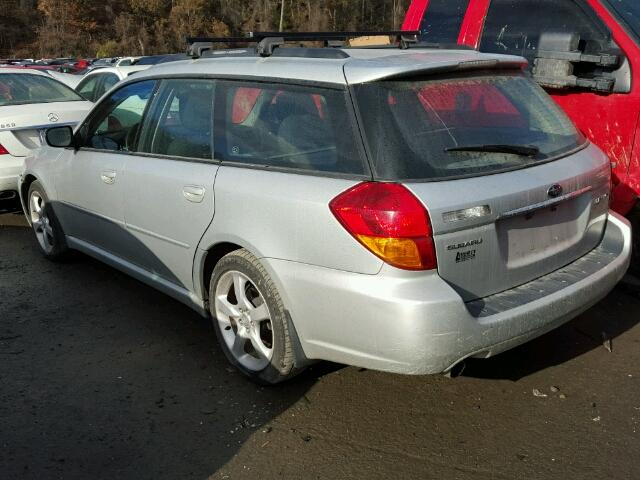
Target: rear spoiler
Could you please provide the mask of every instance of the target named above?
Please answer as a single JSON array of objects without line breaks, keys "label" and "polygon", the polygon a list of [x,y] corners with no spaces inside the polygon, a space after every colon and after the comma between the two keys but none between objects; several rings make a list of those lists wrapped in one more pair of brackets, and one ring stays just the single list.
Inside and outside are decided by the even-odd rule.
[{"label": "rear spoiler", "polygon": [[429,76],[443,74],[479,70],[516,70],[521,71],[527,68],[529,62],[522,57],[510,56],[504,56],[504,58],[485,58],[456,61],[453,60],[427,64],[422,67],[418,65],[409,66],[405,65],[391,65],[376,72],[372,69],[363,65],[364,69],[360,70],[355,62],[345,65],[345,74],[349,84],[356,84],[373,81],[389,80],[419,76]]}]

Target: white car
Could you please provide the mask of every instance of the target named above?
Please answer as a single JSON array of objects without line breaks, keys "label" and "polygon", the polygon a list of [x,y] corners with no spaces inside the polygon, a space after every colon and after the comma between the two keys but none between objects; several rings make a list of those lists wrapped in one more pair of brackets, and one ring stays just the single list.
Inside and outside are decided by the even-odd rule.
[{"label": "white car", "polygon": [[133,56],[131,57],[123,57],[118,59],[115,64],[115,67],[121,67],[130,66],[134,65],[136,61],[143,57],[139,56]]},{"label": "white car", "polygon": [[142,66],[108,67],[94,70],[86,74],[82,80],[76,85],[75,90],[86,99],[92,102],[96,102],[102,95],[108,91],[119,82],[136,72],[148,69],[150,65]]},{"label": "white car", "polygon": [[35,70],[4,68],[0,70],[0,201],[17,199],[18,178],[23,166],[24,158],[42,145],[42,131],[53,126],[74,126],[83,119],[92,105],[67,86],[46,74]]},{"label": "white car", "polygon": [[54,70],[45,70],[44,72],[51,76],[53,78],[60,81],[71,88],[75,89],[79,83],[83,80],[84,76],[80,74],[75,74],[59,72]]}]

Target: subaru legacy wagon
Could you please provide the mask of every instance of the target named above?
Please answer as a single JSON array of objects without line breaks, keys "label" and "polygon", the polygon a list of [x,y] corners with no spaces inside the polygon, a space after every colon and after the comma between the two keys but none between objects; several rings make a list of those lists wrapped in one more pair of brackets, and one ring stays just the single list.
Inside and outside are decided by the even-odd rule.
[{"label": "subaru legacy wagon", "polygon": [[627,220],[609,210],[610,166],[607,157],[575,128],[556,104],[527,76],[524,58],[457,50],[411,49],[380,48],[288,48],[212,51],[200,58],[158,66],[125,80],[100,100],[80,126],[48,129],[46,147],[27,160],[20,187],[23,204],[44,256],[58,260],[71,248],[100,259],[211,317],[220,345],[231,363],[257,382],[275,383],[291,377],[316,359],[405,374],[447,373],[469,357],[487,358],[538,336],[578,315],[605,296],[625,273],[629,263],[631,235]]}]

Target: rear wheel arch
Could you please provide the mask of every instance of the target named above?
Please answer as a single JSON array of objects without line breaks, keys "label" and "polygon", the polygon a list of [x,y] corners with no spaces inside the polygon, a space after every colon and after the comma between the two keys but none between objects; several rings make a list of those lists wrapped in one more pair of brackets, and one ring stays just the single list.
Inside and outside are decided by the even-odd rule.
[{"label": "rear wheel arch", "polygon": [[288,294],[276,271],[274,271],[268,263],[261,261],[262,256],[249,246],[227,241],[223,241],[215,244],[205,249],[207,252],[203,265],[200,270],[200,288],[206,305],[209,301],[209,289],[213,271],[222,258],[235,251],[244,249],[253,255],[258,259],[273,281],[287,310],[288,315],[291,316],[289,309],[290,302]]}]

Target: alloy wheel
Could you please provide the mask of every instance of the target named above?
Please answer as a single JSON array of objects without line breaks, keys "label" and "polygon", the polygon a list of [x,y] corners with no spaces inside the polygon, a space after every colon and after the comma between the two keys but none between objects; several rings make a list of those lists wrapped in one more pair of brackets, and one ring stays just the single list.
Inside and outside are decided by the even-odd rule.
[{"label": "alloy wheel", "polygon": [[37,191],[33,191],[30,196],[29,201],[29,210],[31,222],[36,235],[36,237],[41,247],[46,253],[50,253],[54,247],[54,234],[52,225],[45,208],[46,202],[42,195]]},{"label": "alloy wheel", "polygon": [[273,331],[270,312],[264,297],[253,282],[247,276],[240,272],[231,270],[224,273],[217,283],[214,302],[216,318],[224,340],[229,350],[237,362],[247,369],[255,372],[263,370],[270,362],[273,356]]}]

